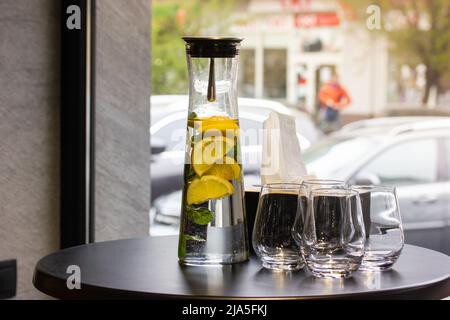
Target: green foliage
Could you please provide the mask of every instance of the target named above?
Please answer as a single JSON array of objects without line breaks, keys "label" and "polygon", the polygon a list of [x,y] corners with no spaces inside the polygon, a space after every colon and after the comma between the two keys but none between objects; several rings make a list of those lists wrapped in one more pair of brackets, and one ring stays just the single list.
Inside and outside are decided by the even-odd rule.
[{"label": "green foliage", "polygon": [[206,225],[211,222],[213,218],[213,214],[209,209],[204,207],[196,208],[192,206],[186,206],[186,210],[189,220],[199,225]]},{"label": "green foliage", "polygon": [[229,17],[234,5],[234,1],[204,0],[152,0],[152,94],[186,94],[188,89],[188,78],[185,54],[185,49],[184,42],[180,37],[187,36],[193,36],[214,35],[218,36],[225,35],[229,22]]},{"label": "green foliage", "polygon": [[183,41],[180,39],[182,35],[179,27],[176,21],[176,15],[179,8],[178,4],[171,2],[158,2],[154,1],[152,9],[153,18],[152,23],[152,88],[153,94],[175,94],[185,92],[187,87],[186,83],[187,79],[187,75],[184,54],[184,48]]},{"label": "green foliage", "polygon": [[187,241],[194,241],[203,242],[207,240],[201,238],[197,236],[195,236],[184,234],[185,235],[181,235],[179,241],[179,249],[178,253],[180,258],[185,257],[186,255],[186,249]]},{"label": "green foliage", "polygon": [[192,165],[189,165],[188,170],[186,170],[185,177],[185,181],[189,181],[193,180],[196,176],[196,173],[193,168]]}]

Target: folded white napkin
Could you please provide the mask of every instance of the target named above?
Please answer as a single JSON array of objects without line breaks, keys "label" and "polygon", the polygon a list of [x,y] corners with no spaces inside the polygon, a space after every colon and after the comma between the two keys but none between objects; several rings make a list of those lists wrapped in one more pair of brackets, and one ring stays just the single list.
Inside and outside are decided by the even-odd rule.
[{"label": "folded white napkin", "polygon": [[299,141],[297,135],[295,118],[291,116],[282,114],[275,112],[271,112],[268,118],[263,125],[262,163],[261,168],[261,184],[274,183],[301,183],[307,176],[306,168],[303,160]]}]

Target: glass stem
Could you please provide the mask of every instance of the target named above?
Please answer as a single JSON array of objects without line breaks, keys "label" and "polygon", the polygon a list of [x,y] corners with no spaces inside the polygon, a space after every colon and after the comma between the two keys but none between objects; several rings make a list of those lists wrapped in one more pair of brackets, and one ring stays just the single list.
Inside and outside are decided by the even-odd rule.
[{"label": "glass stem", "polygon": [[210,58],[209,74],[208,85],[207,96],[207,100],[210,102],[214,102],[216,99],[216,94],[215,75],[215,69],[214,58]]}]

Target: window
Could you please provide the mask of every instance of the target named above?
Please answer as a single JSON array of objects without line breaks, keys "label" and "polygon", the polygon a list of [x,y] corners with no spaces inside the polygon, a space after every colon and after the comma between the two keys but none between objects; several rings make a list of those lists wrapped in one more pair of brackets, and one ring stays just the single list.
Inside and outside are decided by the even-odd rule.
[{"label": "window", "polygon": [[428,183],[437,181],[438,153],[438,142],[434,139],[423,139],[419,140],[405,142],[390,148],[385,151],[380,155],[369,163],[360,173],[376,175],[382,184],[406,185]]},{"label": "window", "polygon": [[[175,115],[181,118],[179,119],[168,121],[166,120],[167,118],[160,121],[167,121],[167,123],[163,125],[157,130],[152,135],[152,142],[159,143],[163,143],[166,151],[184,151],[186,142],[186,118],[183,111],[183,115],[179,116],[178,114]],[[159,123],[155,124],[159,126]]]},{"label": "window", "polygon": [[238,88],[239,92],[239,96],[244,97],[255,97],[255,50],[247,49],[242,49],[240,52],[240,58],[239,83]]},{"label": "window", "polygon": [[287,49],[265,49],[264,52],[264,97],[273,98],[286,98],[287,78]]}]

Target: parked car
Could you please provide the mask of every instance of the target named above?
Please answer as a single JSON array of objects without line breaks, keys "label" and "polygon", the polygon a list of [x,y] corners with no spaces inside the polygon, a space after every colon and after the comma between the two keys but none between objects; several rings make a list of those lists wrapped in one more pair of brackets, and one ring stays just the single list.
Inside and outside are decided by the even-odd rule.
[{"label": "parked car", "polygon": [[[151,193],[152,207],[150,212],[151,230],[151,235],[177,233],[181,199],[182,178],[185,155],[188,96],[156,96],[151,98],[151,148],[152,158],[150,166],[151,172]],[[246,186],[259,184],[259,175],[262,135],[256,135],[257,139],[245,139],[246,133],[261,132],[263,123],[271,111],[275,111],[295,117],[298,138],[302,149],[306,149],[312,144],[319,140],[321,133],[315,126],[313,121],[309,115],[303,112],[289,108],[278,102],[259,99],[241,98],[237,101],[239,105],[239,119],[241,131],[241,147],[244,172],[244,182]]]},{"label": "parked car", "polygon": [[351,184],[381,184],[397,186],[399,202],[407,243],[419,245],[450,254],[450,118],[446,117],[404,117],[368,120],[346,126],[342,130],[313,146],[304,153],[304,159],[309,172],[320,178],[332,178],[344,180]]}]

